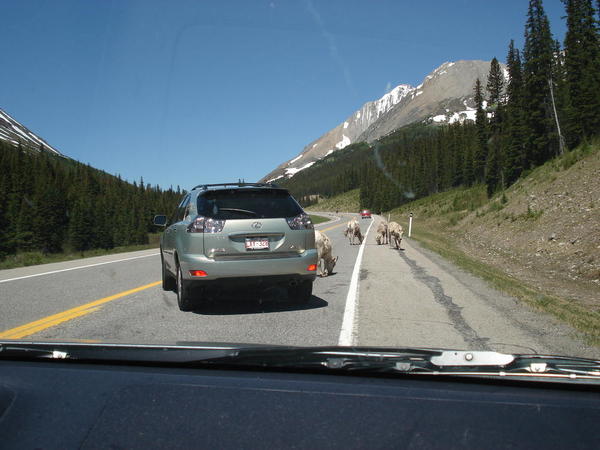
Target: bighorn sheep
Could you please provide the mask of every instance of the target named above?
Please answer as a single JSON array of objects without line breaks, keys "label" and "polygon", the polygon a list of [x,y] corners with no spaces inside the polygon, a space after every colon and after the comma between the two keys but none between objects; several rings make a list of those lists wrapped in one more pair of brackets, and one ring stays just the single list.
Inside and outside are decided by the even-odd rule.
[{"label": "bighorn sheep", "polygon": [[377,228],[376,241],[378,245],[383,244],[387,244],[388,242],[388,222],[382,219],[379,223]]},{"label": "bighorn sheep", "polygon": [[332,243],[328,236],[319,230],[315,230],[315,243],[318,255],[318,274],[322,276],[329,276],[332,272],[339,257],[332,257]]},{"label": "bighorn sheep", "polygon": [[403,235],[403,230],[401,225],[396,222],[391,221],[388,225],[389,237],[389,242],[390,246],[394,246],[398,250],[401,246],[401,242]]},{"label": "bighorn sheep", "polygon": [[363,236],[362,236],[359,223],[355,217],[347,224],[346,230],[344,231],[344,235],[349,238],[350,244],[354,246],[354,238],[357,237],[360,244],[362,244]]}]

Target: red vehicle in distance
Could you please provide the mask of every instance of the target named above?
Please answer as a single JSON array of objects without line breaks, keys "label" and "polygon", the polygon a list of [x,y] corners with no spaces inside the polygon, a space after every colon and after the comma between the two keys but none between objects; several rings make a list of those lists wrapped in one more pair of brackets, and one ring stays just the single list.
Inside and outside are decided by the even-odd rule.
[{"label": "red vehicle in distance", "polygon": [[361,220],[362,219],[366,218],[370,219],[371,217],[371,211],[367,209],[364,209],[360,211]]}]

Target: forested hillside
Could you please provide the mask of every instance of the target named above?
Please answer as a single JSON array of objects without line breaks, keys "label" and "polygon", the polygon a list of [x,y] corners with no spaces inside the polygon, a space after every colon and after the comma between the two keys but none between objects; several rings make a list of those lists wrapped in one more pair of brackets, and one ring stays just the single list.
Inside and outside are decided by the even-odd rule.
[{"label": "forested hillside", "polygon": [[525,27],[525,42],[523,51],[516,48],[512,40],[508,45],[506,60],[508,78],[504,76],[497,59],[493,58],[487,80],[477,80],[473,88],[477,109],[475,122],[440,126],[421,124],[405,127],[371,144],[357,143],[318,162],[289,179],[280,182],[306,205],[314,203],[319,195],[327,197],[359,187],[361,207],[383,212],[412,200],[454,187],[485,184],[488,196],[507,188],[524,174],[600,133],[600,37],[596,5],[590,0],[565,0],[567,31],[563,45],[554,40],[541,0],[530,0]]},{"label": "forested hillside", "polygon": [[156,186],[145,185],[142,181],[131,184],[119,178],[75,161],[45,152],[33,152],[0,141],[0,260],[18,252],[39,250],[45,253],[54,253],[64,251],[80,251],[97,248],[108,249],[118,246],[147,243],[149,231],[153,230],[151,219],[155,213],[170,213],[180,199],[181,192],[170,189],[165,191]]}]

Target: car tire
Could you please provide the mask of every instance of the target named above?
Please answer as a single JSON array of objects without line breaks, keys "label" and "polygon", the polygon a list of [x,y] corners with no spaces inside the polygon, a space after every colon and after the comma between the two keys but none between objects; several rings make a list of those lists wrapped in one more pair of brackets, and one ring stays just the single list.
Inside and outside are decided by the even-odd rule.
[{"label": "car tire", "polygon": [[177,269],[177,280],[176,284],[177,300],[180,311],[192,311],[193,304],[188,283],[183,279],[181,267],[178,264]]},{"label": "car tire", "polygon": [[161,251],[161,256],[162,278],[162,289],[166,291],[171,291],[175,290],[176,286],[176,281],[174,277],[168,272],[165,265],[163,255]]},{"label": "car tire", "polygon": [[288,292],[291,299],[296,302],[304,303],[308,303],[312,296],[313,281],[302,281],[298,285],[290,287]]}]

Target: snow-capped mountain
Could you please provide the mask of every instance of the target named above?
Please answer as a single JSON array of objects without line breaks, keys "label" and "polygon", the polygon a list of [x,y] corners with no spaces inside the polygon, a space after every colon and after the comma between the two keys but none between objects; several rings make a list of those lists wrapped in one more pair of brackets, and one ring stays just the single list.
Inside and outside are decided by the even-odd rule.
[{"label": "snow-capped mountain", "polygon": [[365,104],[337,126],[306,146],[298,156],[282,164],[265,176],[261,181],[273,181],[286,177],[290,177],[312,165],[318,160],[353,143],[362,141],[371,142],[394,131],[403,126],[420,121],[436,123],[453,123],[457,121],[475,120],[475,105],[473,101],[473,87],[477,78],[485,85],[490,66],[490,61],[469,61],[446,62],[425,77],[422,83],[415,87],[405,84],[399,85],[379,99]]},{"label": "snow-capped mountain", "polygon": [[0,109],[0,140],[8,142],[16,146],[20,144],[26,148],[37,151],[44,150],[58,155],[63,156],[59,151],[50,145],[43,139],[18,122],[2,109]]}]

